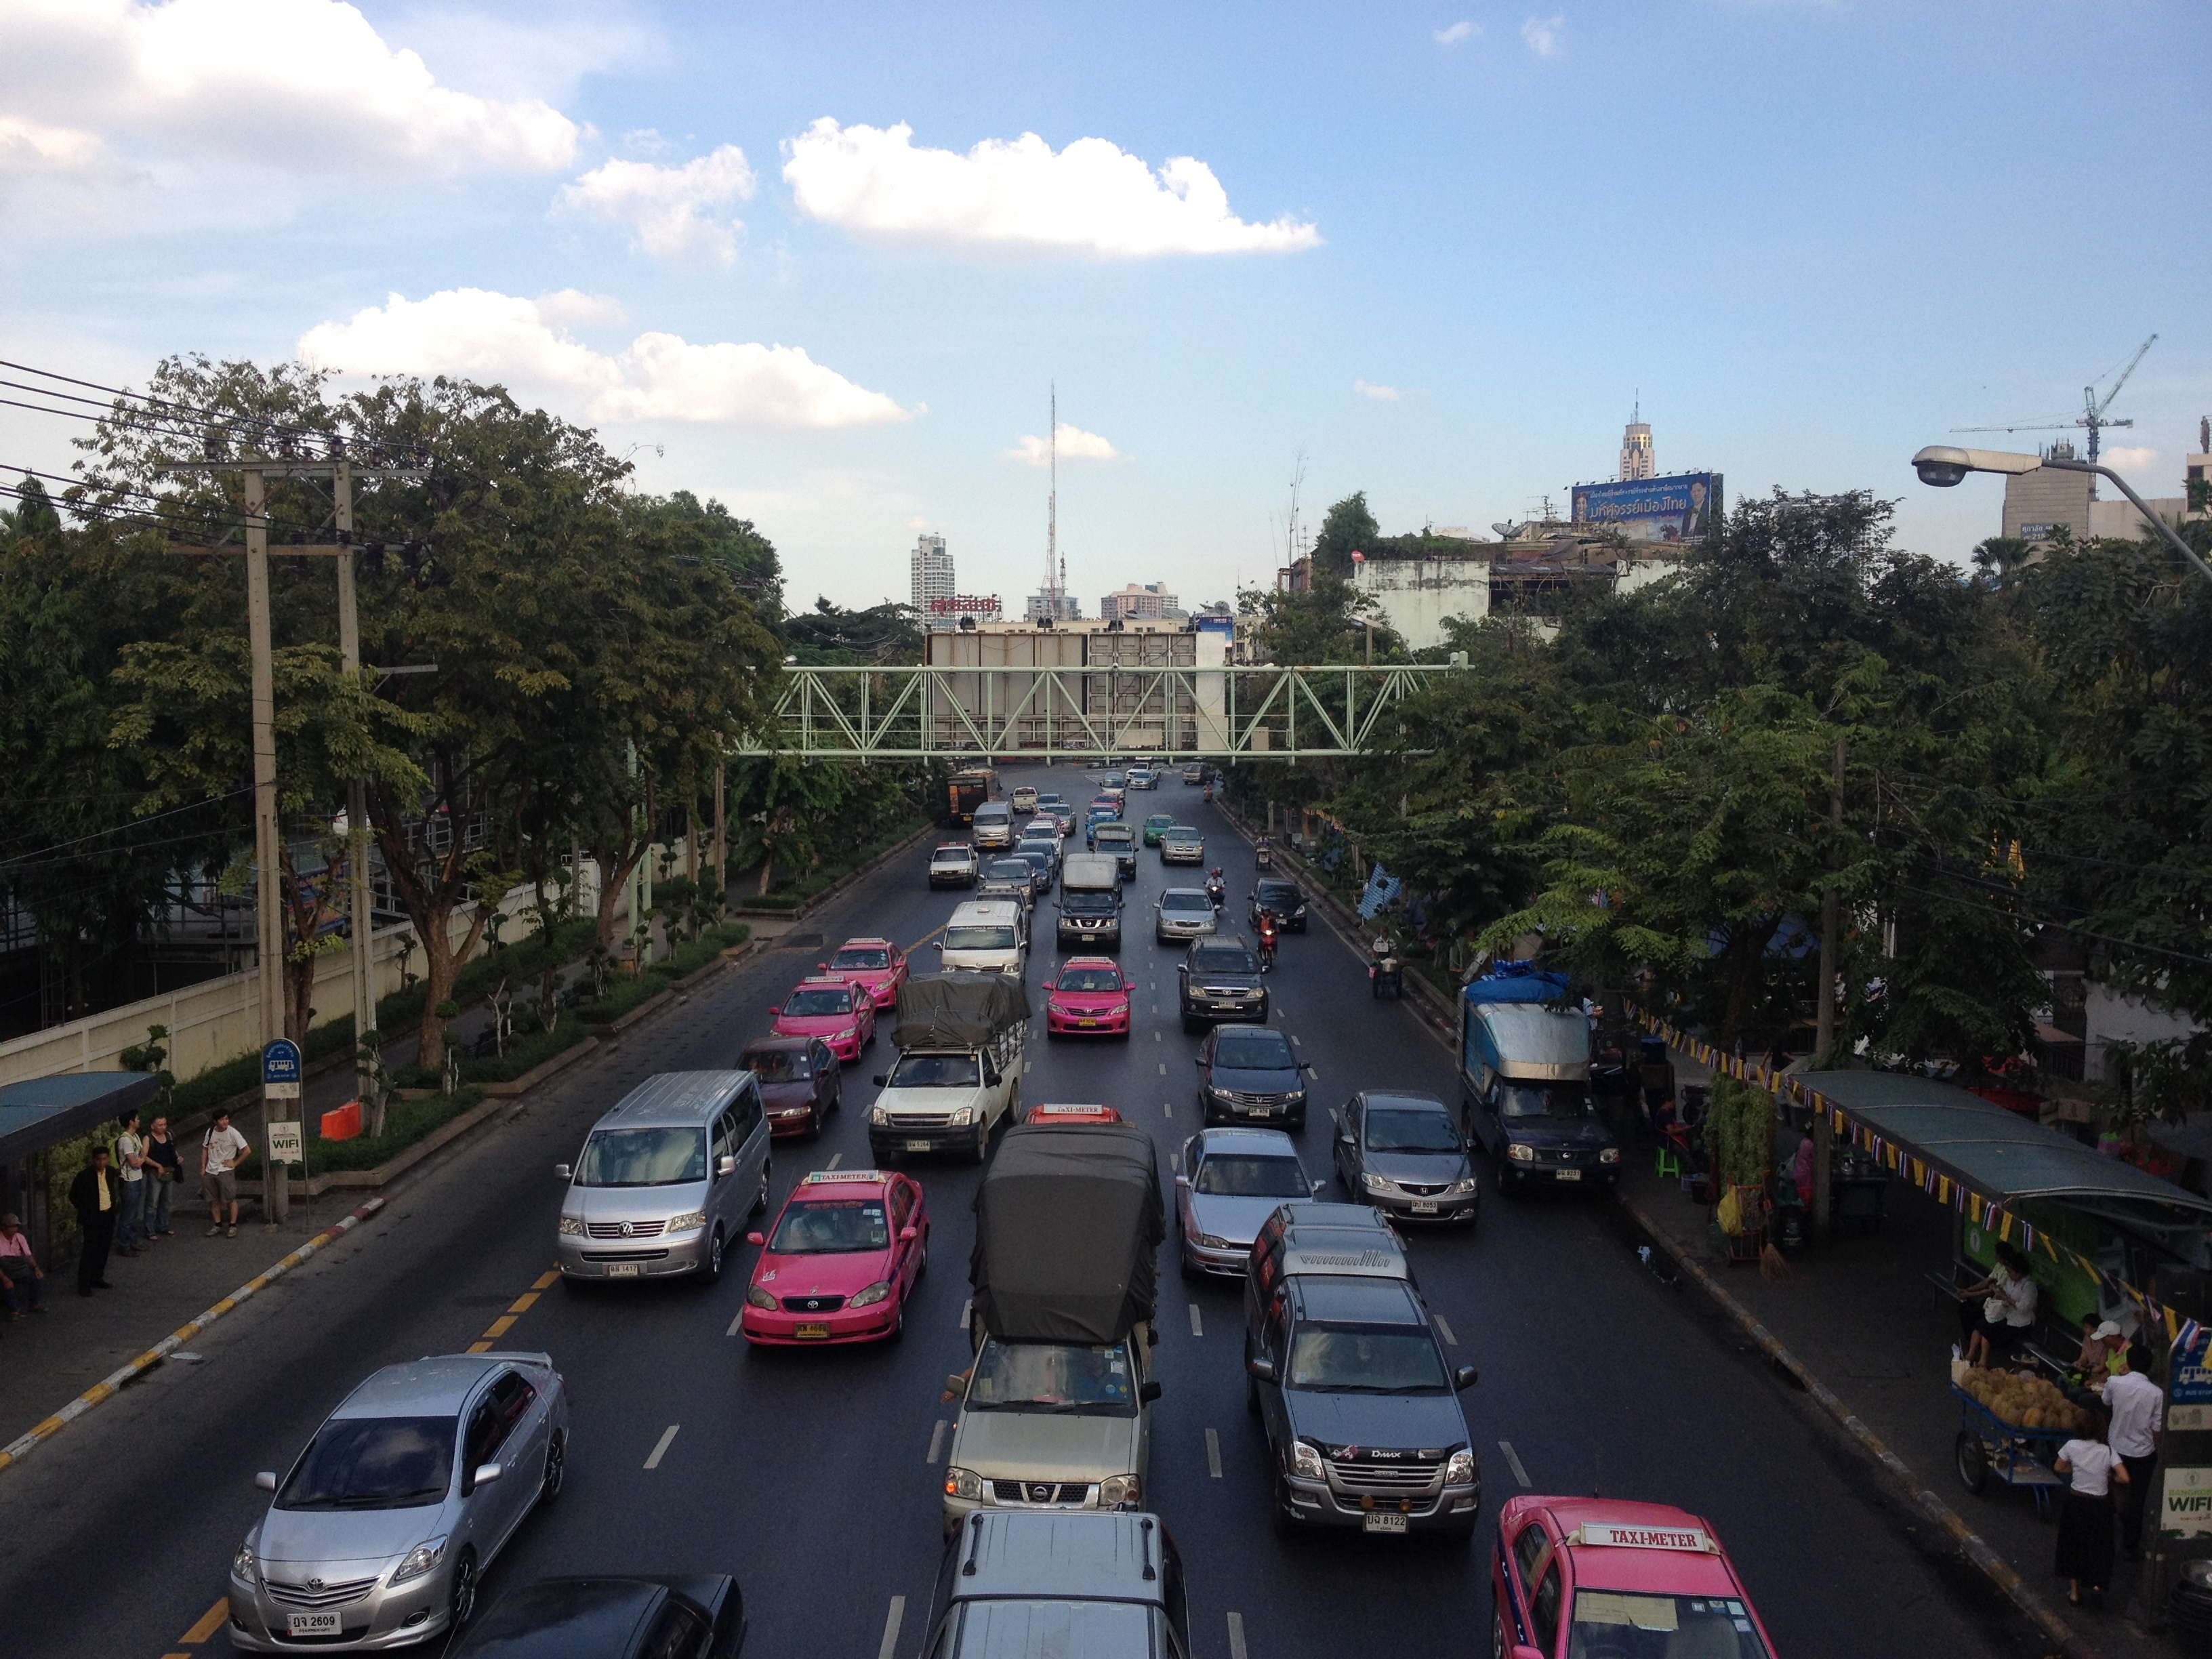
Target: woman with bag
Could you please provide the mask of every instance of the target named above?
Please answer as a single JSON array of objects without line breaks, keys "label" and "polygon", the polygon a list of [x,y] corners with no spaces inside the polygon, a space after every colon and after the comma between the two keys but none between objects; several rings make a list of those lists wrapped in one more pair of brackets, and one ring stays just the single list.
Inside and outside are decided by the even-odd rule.
[{"label": "woman with bag", "polygon": [[2054,1571],[2069,1580],[2069,1602],[2080,1606],[2085,1584],[2100,1606],[2113,1570],[2115,1553],[2113,1485],[2130,1480],[2125,1464],[2106,1442],[2107,1419],[2102,1412],[2095,1412],[2088,1435],[2065,1442],[2052,1465],[2056,1472],[2069,1478],[2069,1486],[2061,1500]]},{"label": "woman with bag", "polygon": [[149,1239],[173,1236],[170,1216],[173,1195],[181,1177],[181,1158],[165,1115],[154,1118],[144,1147],[146,1166],[154,1181],[146,1196],[145,1237]]}]

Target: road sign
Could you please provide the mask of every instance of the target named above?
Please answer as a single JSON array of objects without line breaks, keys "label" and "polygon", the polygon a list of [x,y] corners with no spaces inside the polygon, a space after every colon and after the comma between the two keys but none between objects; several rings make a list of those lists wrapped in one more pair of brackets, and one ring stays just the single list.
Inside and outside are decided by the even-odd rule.
[{"label": "road sign", "polygon": [[303,1127],[299,1120],[271,1120],[265,1124],[269,1160],[272,1164],[304,1164]]},{"label": "road sign", "polygon": [[281,1037],[265,1044],[262,1056],[264,1100],[297,1100],[300,1097],[302,1069],[301,1050],[296,1043]]}]

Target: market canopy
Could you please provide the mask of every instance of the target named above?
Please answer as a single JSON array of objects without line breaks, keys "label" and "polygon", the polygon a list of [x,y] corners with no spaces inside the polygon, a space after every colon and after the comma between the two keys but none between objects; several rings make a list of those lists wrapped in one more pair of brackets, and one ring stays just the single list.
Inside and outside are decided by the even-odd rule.
[{"label": "market canopy", "polygon": [[70,1073],[0,1085],[0,1163],[15,1160],[116,1120],[131,1107],[141,1106],[158,1092],[161,1080],[156,1074],[130,1072],[91,1072]]},{"label": "market canopy", "polygon": [[1911,1075],[1868,1072],[1820,1072],[1796,1079],[1901,1150],[1972,1190],[2008,1206],[2025,1199],[2058,1201],[2115,1223],[2157,1231],[2212,1227],[2212,1200],[1959,1088]]}]

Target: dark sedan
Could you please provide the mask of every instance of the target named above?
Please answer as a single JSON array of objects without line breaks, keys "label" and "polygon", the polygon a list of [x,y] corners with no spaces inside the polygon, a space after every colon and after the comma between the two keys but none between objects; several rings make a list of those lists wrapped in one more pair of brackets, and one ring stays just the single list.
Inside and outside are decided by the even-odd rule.
[{"label": "dark sedan", "polygon": [[1304,934],[1308,929],[1308,908],[1303,894],[1295,883],[1285,879],[1263,877],[1258,880],[1247,906],[1250,922],[1256,931],[1261,909],[1272,910],[1279,930]]},{"label": "dark sedan", "polygon": [[1305,1064],[1297,1060],[1284,1033],[1272,1027],[1237,1025],[1215,1028],[1203,1042],[1196,1062],[1200,1073],[1198,1102],[1203,1123],[1285,1123],[1303,1128],[1306,1117]]},{"label": "dark sedan", "polygon": [[1347,1194],[1394,1218],[1449,1219],[1474,1224],[1479,1218],[1480,1190],[1465,1141],[1453,1115],[1440,1100],[1421,1095],[1362,1091],[1335,1115],[1334,1154],[1336,1174]]},{"label": "dark sedan", "polygon": [[733,1577],[712,1575],[546,1578],[502,1598],[451,1654],[451,1659],[737,1659],[745,1635],[742,1597]]},{"label": "dark sedan", "polygon": [[1269,1014],[1269,998],[1257,956],[1243,939],[1232,936],[1225,939],[1202,937],[1194,939],[1179,969],[1178,1001],[1182,1028],[1188,1034],[1201,1025],[1235,1022],[1267,1023]]},{"label": "dark sedan", "polygon": [[820,1037],[793,1036],[760,1038],[747,1045],[738,1061],[738,1068],[753,1072],[760,1085],[763,1109],[774,1136],[804,1135],[810,1139],[819,1138],[826,1115],[842,1103],[841,1066],[836,1055]]}]

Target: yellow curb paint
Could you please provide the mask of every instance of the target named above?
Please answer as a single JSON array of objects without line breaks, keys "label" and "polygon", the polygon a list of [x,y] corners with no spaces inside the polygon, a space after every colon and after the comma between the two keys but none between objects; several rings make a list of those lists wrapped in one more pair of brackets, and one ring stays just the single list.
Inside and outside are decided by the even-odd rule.
[{"label": "yellow curb paint", "polygon": [[532,1291],[519,1297],[507,1311],[510,1315],[518,1316],[528,1310],[538,1298],[538,1292]]},{"label": "yellow curb paint", "polygon": [[205,1641],[221,1627],[228,1618],[228,1607],[227,1596],[217,1601],[185,1635],[181,1639],[185,1644],[196,1644]]},{"label": "yellow curb paint", "polygon": [[514,1316],[507,1315],[495,1320],[486,1331],[486,1340],[495,1340],[503,1335],[516,1322]]}]

